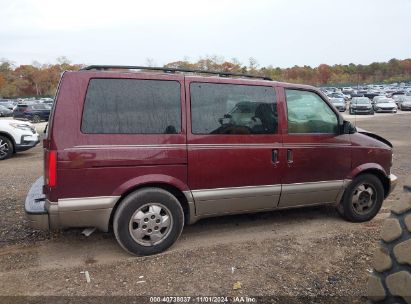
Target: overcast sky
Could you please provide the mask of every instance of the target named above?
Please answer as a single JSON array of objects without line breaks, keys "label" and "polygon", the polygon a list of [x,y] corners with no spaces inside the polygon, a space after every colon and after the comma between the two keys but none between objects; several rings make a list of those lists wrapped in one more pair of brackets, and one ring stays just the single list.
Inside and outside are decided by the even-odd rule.
[{"label": "overcast sky", "polygon": [[193,62],[208,55],[218,55],[228,59],[235,58],[247,65],[249,57],[254,57],[262,67],[269,65],[284,67],[299,65],[339,64],[358,63],[366,64],[376,61],[386,61],[392,58],[402,59],[411,57],[411,0],[225,0],[198,1],[194,0],[109,0],[0,0],[0,58],[6,58],[18,64],[28,64],[35,60],[44,63],[54,63],[59,56],[67,56],[73,63],[145,65],[148,57],[157,65],[187,58]]}]

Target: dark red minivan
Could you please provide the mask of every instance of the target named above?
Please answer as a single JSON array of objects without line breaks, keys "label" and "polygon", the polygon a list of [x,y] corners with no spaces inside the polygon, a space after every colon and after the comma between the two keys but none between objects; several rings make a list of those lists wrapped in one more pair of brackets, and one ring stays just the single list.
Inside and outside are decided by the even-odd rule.
[{"label": "dark red minivan", "polygon": [[357,129],[343,118],[322,93],[314,87],[277,82],[248,75],[171,69],[135,67],[92,66],[76,72],[65,72],[61,78],[44,143],[44,177],[39,178],[32,187],[26,199],[25,208],[32,227],[46,229],[74,227],[95,227],[103,231],[113,230],[120,245],[132,254],[147,255],[164,251],[176,241],[184,226],[205,217],[325,204],[333,204],[345,219],[355,222],[369,221],[378,213],[384,200],[396,185],[396,178],[390,171],[392,163],[392,144],[380,136]]}]

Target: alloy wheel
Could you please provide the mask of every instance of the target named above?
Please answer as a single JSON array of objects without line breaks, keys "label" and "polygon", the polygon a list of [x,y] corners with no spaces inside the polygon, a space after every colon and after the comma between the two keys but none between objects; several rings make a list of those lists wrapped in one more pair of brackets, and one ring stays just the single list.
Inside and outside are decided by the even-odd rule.
[{"label": "alloy wheel", "polygon": [[160,203],[151,203],[144,205],[135,211],[129,222],[129,228],[130,234],[136,243],[145,246],[152,246],[161,243],[169,234],[173,225],[173,221],[170,210]]},{"label": "alloy wheel", "polygon": [[375,188],[370,184],[366,183],[360,183],[354,190],[352,198],[352,203],[353,209],[357,214],[362,215],[367,214],[372,209],[375,204],[376,200],[377,197]]},{"label": "alloy wheel", "polygon": [[0,158],[2,158],[6,157],[6,156],[9,152],[10,147],[9,146],[7,142],[1,139],[0,140]]}]

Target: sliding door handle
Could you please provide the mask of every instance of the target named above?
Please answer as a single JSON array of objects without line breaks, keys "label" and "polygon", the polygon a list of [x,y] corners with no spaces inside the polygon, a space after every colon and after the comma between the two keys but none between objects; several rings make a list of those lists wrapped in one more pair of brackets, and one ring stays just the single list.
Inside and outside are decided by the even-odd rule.
[{"label": "sliding door handle", "polygon": [[287,149],[287,162],[288,164],[292,164],[293,162],[293,153],[292,149]]}]

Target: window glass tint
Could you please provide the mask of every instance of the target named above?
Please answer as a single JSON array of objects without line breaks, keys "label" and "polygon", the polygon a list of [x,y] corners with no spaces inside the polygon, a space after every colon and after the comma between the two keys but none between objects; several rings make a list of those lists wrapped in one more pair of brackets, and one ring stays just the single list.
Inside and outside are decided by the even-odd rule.
[{"label": "window glass tint", "polygon": [[270,87],[241,85],[223,84],[201,83],[191,83],[190,88],[191,95],[192,129],[192,134],[270,134],[277,133],[277,127],[278,123],[276,98],[274,89]]},{"label": "window glass tint", "polygon": [[181,132],[181,115],[180,84],[175,81],[143,80],[124,79],[92,79],[89,84],[84,107],[81,130],[85,133],[128,134],[173,134]]},{"label": "window glass tint", "polygon": [[323,99],[316,94],[312,92],[296,90],[286,90],[286,94],[288,118],[288,133],[337,133],[338,127],[338,121],[337,116],[325,102]]}]

